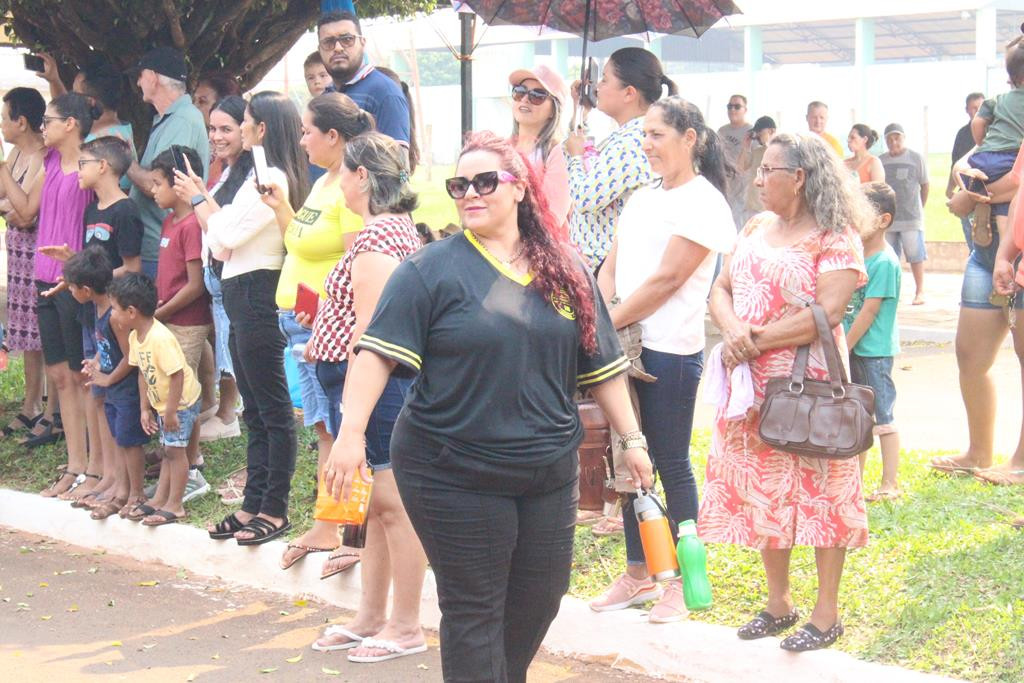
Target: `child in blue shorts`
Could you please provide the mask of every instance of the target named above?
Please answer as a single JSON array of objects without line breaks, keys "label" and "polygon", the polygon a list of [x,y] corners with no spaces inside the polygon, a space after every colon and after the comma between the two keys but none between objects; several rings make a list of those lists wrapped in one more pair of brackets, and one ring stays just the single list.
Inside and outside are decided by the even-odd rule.
[{"label": "child in blue shorts", "polygon": [[[855,291],[843,323],[849,348],[851,377],[853,382],[870,386],[875,392],[875,432],[879,437],[883,468],[881,484],[875,493],[865,498],[870,502],[898,498],[901,494],[898,483],[899,439],[894,421],[893,410],[896,394],[892,376],[894,356],[899,353],[899,337],[896,316],[901,284],[901,272],[899,259],[885,238],[885,232],[892,221],[896,206],[896,198],[893,189],[883,182],[874,182],[861,186],[878,214],[872,231],[861,235],[868,278],[867,284]],[[864,452],[860,457],[862,474],[867,456]]]},{"label": "child in blue shorts", "polygon": [[177,522],[187,518],[182,501],[189,472],[189,453],[198,453],[200,387],[195,375],[187,363],[182,348],[172,332],[153,317],[158,301],[156,286],[150,278],[140,273],[128,273],[115,281],[111,288],[114,323],[130,328],[128,363],[138,368],[139,400],[142,427],[147,434],[160,434],[164,450],[157,487],[150,501],[136,506],[126,517],[152,527]]},{"label": "child in blue shorts", "polygon": [[104,479],[111,478],[111,485],[95,497],[91,515],[93,519],[104,519],[116,513],[125,516],[131,508],[142,501],[144,466],[143,445],[149,441],[149,436],[143,431],[140,419],[138,385],[135,368],[130,365],[125,353],[129,346],[129,329],[112,320],[112,305],[109,290],[113,277],[113,266],[102,247],[91,246],[72,256],[64,265],[64,279],[77,302],[92,304],[87,307],[94,318],[82,327],[90,332],[89,346],[93,349],[84,362],[82,370],[96,395],[100,397],[102,412],[99,421],[102,441],[112,441],[113,457],[109,467],[104,468]]}]

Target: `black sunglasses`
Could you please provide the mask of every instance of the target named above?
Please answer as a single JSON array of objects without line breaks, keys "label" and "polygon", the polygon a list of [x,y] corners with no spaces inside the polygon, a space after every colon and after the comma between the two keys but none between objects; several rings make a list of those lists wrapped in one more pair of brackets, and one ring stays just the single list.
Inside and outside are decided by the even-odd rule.
[{"label": "black sunglasses", "polygon": [[727,109],[734,110],[732,109],[738,110],[743,108],[744,106],[743,104],[735,103],[731,103],[727,104]]},{"label": "black sunglasses", "polygon": [[323,49],[329,51],[333,50],[338,43],[345,48],[350,48],[355,44],[356,40],[363,36],[358,35],[348,34],[344,34],[339,36],[328,36],[319,40],[319,46]]},{"label": "black sunglasses", "polygon": [[518,179],[513,175],[505,171],[488,171],[476,175],[471,179],[460,176],[450,178],[445,181],[445,187],[447,192],[452,199],[463,199],[471,186],[473,187],[479,197],[495,193],[499,182],[514,182]]},{"label": "black sunglasses", "polygon": [[539,88],[530,89],[521,84],[512,87],[511,91],[512,97],[515,102],[521,101],[524,97],[528,97],[529,103],[536,106],[543,104],[550,95],[547,91]]}]

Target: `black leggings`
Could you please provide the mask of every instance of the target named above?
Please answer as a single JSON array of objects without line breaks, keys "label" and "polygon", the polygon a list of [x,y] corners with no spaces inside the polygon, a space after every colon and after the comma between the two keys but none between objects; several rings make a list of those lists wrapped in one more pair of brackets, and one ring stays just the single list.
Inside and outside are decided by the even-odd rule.
[{"label": "black leggings", "polygon": [[293,411],[283,364],[285,341],[279,327],[275,296],[280,270],[258,270],[222,280],[224,307],[230,321],[229,347],[238,388],[244,404],[243,418],[248,430],[247,459],[247,480],[242,508],[246,513],[282,518],[287,517],[289,491],[296,458],[296,435]]},{"label": "black leggings", "polygon": [[403,412],[392,435],[391,456],[401,498],[435,574],[442,619],[440,629],[444,681],[524,682],[529,666],[559,608],[570,579],[577,500],[578,460],[574,449],[550,465],[537,467],[490,461],[457,453],[406,423]]}]

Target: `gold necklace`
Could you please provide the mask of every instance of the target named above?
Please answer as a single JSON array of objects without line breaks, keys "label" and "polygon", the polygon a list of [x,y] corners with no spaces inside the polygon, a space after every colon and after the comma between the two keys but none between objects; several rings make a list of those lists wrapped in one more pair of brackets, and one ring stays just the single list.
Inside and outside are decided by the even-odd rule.
[{"label": "gold necklace", "polygon": [[476,238],[477,243],[481,246],[488,255],[504,265],[511,268],[514,263],[520,259],[525,251],[525,243],[521,242],[520,246],[507,260],[497,257],[494,253],[489,250],[477,234],[474,232],[473,234]]}]

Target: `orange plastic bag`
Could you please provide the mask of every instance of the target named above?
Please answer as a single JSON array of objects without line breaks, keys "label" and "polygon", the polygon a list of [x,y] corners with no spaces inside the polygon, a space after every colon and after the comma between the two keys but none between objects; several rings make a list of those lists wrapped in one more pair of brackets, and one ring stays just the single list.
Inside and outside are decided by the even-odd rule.
[{"label": "orange plastic bag", "polygon": [[353,483],[350,495],[347,499],[336,500],[327,490],[324,479],[320,479],[314,513],[314,519],[323,521],[349,525],[361,525],[365,522],[372,489],[372,480],[368,482],[364,481],[362,477],[357,475]]}]

